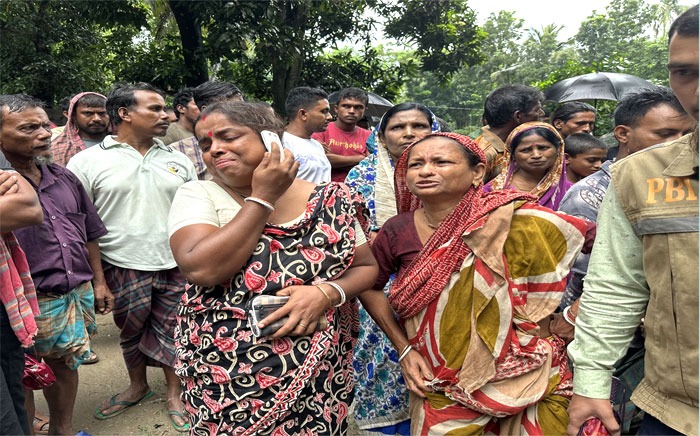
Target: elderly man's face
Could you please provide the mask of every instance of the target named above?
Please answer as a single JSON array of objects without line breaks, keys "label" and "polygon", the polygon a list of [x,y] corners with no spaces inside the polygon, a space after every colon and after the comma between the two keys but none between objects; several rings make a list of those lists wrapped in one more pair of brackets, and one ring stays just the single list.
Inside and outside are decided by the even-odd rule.
[{"label": "elderly man's face", "polygon": [[51,128],[49,119],[45,111],[40,107],[26,109],[21,112],[9,112],[6,108],[4,114],[2,128],[0,130],[0,147],[9,161],[33,159],[34,156],[50,150]]}]

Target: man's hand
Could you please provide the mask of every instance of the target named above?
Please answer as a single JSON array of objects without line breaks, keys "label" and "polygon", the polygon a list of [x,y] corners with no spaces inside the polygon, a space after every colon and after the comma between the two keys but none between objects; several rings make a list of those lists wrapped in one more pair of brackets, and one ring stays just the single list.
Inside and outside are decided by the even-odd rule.
[{"label": "man's hand", "polygon": [[598,417],[605,427],[612,436],[620,436],[620,426],[614,416],[611,403],[608,399],[596,399],[574,394],[568,408],[569,420],[567,431],[567,436],[576,436],[584,422],[591,418]]},{"label": "man's hand", "polygon": [[114,304],[115,299],[112,293],[106,284],[93,284],[94,295],[96,312],[105,315],[109,313],[113,310]]},{"label": "man's hand", "polygon": [[16,193],[19,189],[17,177],[17,173],[13,172],[0,170],[0,196],[8,194]]}]

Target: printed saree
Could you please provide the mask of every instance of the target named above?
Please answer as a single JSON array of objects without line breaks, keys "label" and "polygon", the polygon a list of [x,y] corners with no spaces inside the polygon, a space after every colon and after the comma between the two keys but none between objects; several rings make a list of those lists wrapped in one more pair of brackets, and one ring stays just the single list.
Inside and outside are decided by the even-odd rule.
[{"label": "printed saree", "polygon": [[[470,249],[439,295],[416,313],[406,317],[402,315],[413,301],[407,298],[405,307],[398,303],[401,293],[409,291],[399,283],[392,291],[392,305],[397,306],[411,343],[430,364],[436,378],[429,383],[433,390],[424,401],[413,396],[411,405],[412,435],[471,434],[564,434],[568,420],[566,410],[571,393],[571,374],[568,368],[564,341],[554,336],[540,337],[538,323],[554,311],[565,288],[568,269],[583,241],[584,226],[577,219],[555,214],[540,206],[526,203],[519,206],[505,205],[490,213],[486,221],[481,220],[465,231],[462,238]],[[450,252],[443,247],[420,254],[433,264],[443,263]],[[427,268],[419,275],[429,279],[431,270]],[[422,280],[418,275],[409,275],[411,280]],[[507,235],[501,229],[511,227]]]},{"label": "printed saree", "polygon": [[191,416],[193,435],[233,434],[238,435],[345,434],[353,390],[352,356],[358,325],[357,307],[354,301],[327,311],[328,328],[310,336],[286,337],[280,339],[254,338],[246,318],[245,306],[250,299],[259,294],[273,295],[283,287],[316,283],[337,278],[351,265],[355,250],[355,210],[348,191],[342,184],[318,185],[301,219],[287,227],[267,225],[251,257],[243,269],[227,283],[210,287],[192,286],[185,293],[178,311],[177,354],[179,361],[176,371],[183,381],[186,407]]},{"label": "printed saree", "polygon": [[[567,409],[572,383],[563,340],[555,336],[541,337],[539,322],[547,319],[557,306],[565,289],[569,269],[584,242],[586,222],[524,200],[533,199],[529,194],[505,190],[485,194],[479,185],[471,188],[428,240],[416,258],[399,276],[390,289],[390,302],[404,325],[411,345],[426,359],[436,377],[427,383],[432,389],[425,400],[411,395],[411,435],[480,434],[564,434],[568,421]],[[396,168],[396,187],[400,212],[415,210],[422,204],[408,189],[405,178],[408,153],[404,153]],[[460,135],[445,133],[434,135],[448,137],[460,143],[484,161],[483,153],[473,141]]]}]

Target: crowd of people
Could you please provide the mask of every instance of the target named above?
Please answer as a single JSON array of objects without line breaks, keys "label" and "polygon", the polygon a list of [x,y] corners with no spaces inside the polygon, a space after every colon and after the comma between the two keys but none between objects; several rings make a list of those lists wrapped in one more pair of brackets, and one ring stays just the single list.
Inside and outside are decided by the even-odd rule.
[{"label": "crowd of people", "polygon": [[[647,435],[698,434],[698,6],[683,13],[669,29],[669,84],[633,91],[616,104],[613,133],[618,145],[611,148],[593,135],[597,110],[586,102],[566,102],[546,115],[541,91],[516,83],[493,90],[484,101],[484,125],[476,139],[451,131],[427,106],[409,101],[390,107],[371,131],[358,125],[369,103],[368,93],[356,87],[342,89],[332,107],[324,90],[303,86],[288,92],[284,121],[268,103],[245,101],[244,93],[230,82],[210,81],[177,92],[169,115],[162,91],[146,83],[118,85],[106,95],[84,91],[66,100],[65,125],[54,130],[42,102],[23,94],[0,95],[0,298],[0,371],[0,434],[88,435],[72,423],[81,365],[100,360],[89,339],[96,333],[96,316],[112,313],[128,377],[123,390],[95,406],[95,419],[113,419],[152,395],[146,367],[162,367],[167,387],[165,404],[172,429],[194,435],[348,435],[350,422],[366,435],[521,434],[640,434]],[[45,361],[56,380],[42,390],[49,410],[36,410],[33,390],[22,382],[26,355]]]}]

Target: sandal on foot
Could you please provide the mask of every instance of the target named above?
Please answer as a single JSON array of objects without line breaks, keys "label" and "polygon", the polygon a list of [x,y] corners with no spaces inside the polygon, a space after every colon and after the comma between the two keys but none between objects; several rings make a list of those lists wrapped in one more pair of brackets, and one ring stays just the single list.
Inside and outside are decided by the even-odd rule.
[{"label": "sandal on foot", "polygon": [[120,401],[116,400],[118,394],[113,395],[110,399],[109,404],[106,409],[112,408],[114,406],[126,406],[113,412],[108,414],[104,414],[99,406],[94,413],[94,417],[101,420],[106,420],[121,414],[130,408],[151,397],[154,395],[154,391],[150,391],[136,401]]},{"label": "sandal on foot", "polygon": [[83,360],[81,364],[87,365],[94,364],[100,361],[99,357],[95,352],[91,350],[88,358]]},{"label": "sandal on foot", "polygon": [[48,435],[50,421],[48,419],[46,420],[39,417],[35,416],[33,420],[33,425],[34,433],[37,435]]},{"label": "sandal on foot", "polygon": [[[174,429],[179,432],[189,432],[190,428],[190,424],[186,416],[182,413],[175,410],[168,410],[169,418]],[[178,417],[184,420],[186,424],[180,425],[177,424],[173,417]]]}]

